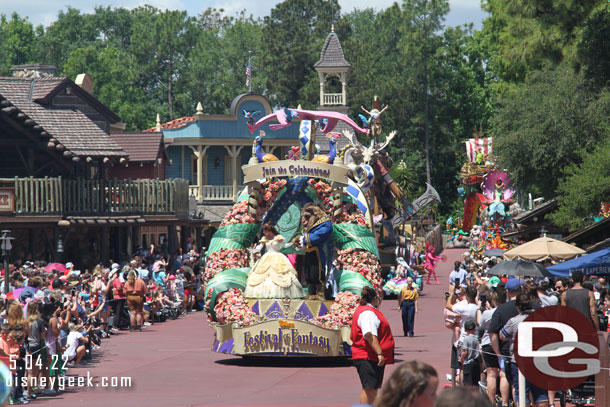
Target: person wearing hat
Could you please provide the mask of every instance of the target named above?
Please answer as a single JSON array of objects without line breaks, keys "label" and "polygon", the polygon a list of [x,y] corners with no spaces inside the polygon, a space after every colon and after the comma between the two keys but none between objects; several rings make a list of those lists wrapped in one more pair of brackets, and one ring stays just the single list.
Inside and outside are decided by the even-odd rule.
[{"label": "person wearing hat", "polygon": [[74,269],[74,264],[71,262],[69,262],[65,264],[66,268],[66,271],[64,273],[66,276],[70,274]]},{"label": "person wearing hat", "polygon": [[499,277],[494,275],[495,276],[490,277],[490,278],[488,282],[490,286],[495,288],[496,287],[501,283],[501,281]]},{"label": "person wearing hat", "polygon": [[463,335],[458,343],[458,351],[460,355],[460,361],[462,366],[463,376],[462,385],[476,387],[480,379],[480,364],[479,360],[480,350],[480,346],[478,338],[475,334],[477,326],[476,322],[473,320],[468,320],[464,325],[465,335]]},{"label": "person wearing hat", "polygon": [[176,275],[172,274],[170,274],[167,281],[165,290],[167,295],[172,302],[179,302],[177,295]]}]

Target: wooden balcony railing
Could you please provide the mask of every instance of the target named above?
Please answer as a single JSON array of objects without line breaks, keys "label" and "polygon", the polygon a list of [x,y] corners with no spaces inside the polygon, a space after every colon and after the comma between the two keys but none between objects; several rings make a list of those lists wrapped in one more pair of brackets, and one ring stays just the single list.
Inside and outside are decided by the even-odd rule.
[{"label": "wooden balcony railing", "polygon": [[[59,178],[17,178],[13,180],[14,188],[15,202],[14,215],[86,215],[141,214],[173,214],[179,216],[188,216],[188,181],[180,179],[160,180],[143,179],[139,180],[120,180],[116,179],[100,180],[90,180],[82,179],[70,180]],[[7,179],[3,179],[1,183],[6,184]]]},{"label": "wooden balcony railing", "polygon": [[[191,196],[200,197],[203,202],[210,201],[232,201],[235,199],[234,194],[233,185],[224,185],[220,186],[210,185],[203,185],[200,192],[200,187],[197,185],[189,185],[189,193]],[[238,186],[237,191],[240,191],[245,187],[241,186]]]},{"label": "wooden balcony railing", "polygon": [[323,94],[323,99],[324,105],[343,105],[344,103],[343,101],[343,97],[342,93],[337,93],[335,94]]}]

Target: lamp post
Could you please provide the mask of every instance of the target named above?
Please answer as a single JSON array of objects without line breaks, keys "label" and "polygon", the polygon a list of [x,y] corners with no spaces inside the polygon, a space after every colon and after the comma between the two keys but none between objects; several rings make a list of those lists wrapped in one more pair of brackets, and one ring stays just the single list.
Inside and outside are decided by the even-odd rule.
[{"label": "lamp post", "polygon": [[62,258],[64,251],[64,246],[63,239],[61,234],[59,234],[57,238],[56,249],[55,248],[54,260],[57,262],[61,263],[63,259]]},{"label": "lamp post", "polygon": [[8,262],[11,249],[12,251],[12,246],[11,242],[14,238],[10,236],[11,230],[2,230],[0,238],[0,246],[2,253],[4,264],[5,275],[4,286],[4,293],[8,295],[9,289],[9,279]]}]

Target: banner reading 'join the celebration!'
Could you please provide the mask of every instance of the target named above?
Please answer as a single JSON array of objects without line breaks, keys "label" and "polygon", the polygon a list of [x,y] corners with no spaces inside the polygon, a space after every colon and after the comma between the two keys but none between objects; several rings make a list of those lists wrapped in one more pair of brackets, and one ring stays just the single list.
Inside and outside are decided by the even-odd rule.
[{"label": "banner reading 'join the celebration!'", "polygon": [[346,166],[299,160],[285,160],[281,161],[275,161],[251,165],[246,165],[242,167],[244,175],[244,184],[266,178],[291,177],[297,177],[302,176],[314,178],[320,178],[343,184],[348,184],[347,175],[349,170]]}]

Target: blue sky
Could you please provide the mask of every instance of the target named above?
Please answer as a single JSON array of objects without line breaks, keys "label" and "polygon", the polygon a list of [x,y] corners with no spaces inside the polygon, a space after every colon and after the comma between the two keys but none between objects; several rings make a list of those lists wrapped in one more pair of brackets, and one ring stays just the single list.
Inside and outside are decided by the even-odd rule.
[{"label": "blue sky", "polygon": [[[47,26],[55,20],[59,10],[69,5],[85,12],[91,12],[96,5],[131,8],[145,4],[149,4],[162,9],[186,9],[190,15],[197,15],[209,7],[224,8],[229,15],[233,15],[244,9],[256,17],[262,17],[269,14],[270,11],[279,0],[150,0],[97,0],[93,1],[87,0],[0,0],[0,14],[10,15],[15,11],[21,16],[28,16],[30,21],[36,25],[41,24]],[[486,13],[480,8],[480,0],[449,0],[451,10],[446,20],[446,25],[453,26],[473,22],[476,29],[481,27],[481,22],[485,17]],[[373,6],[377,9],[385,9],[395,1],[389,0],[377,0],[373,2],[364,0],[339,0],[343,12],[347,12],[357,8],[361,9]]]}]

